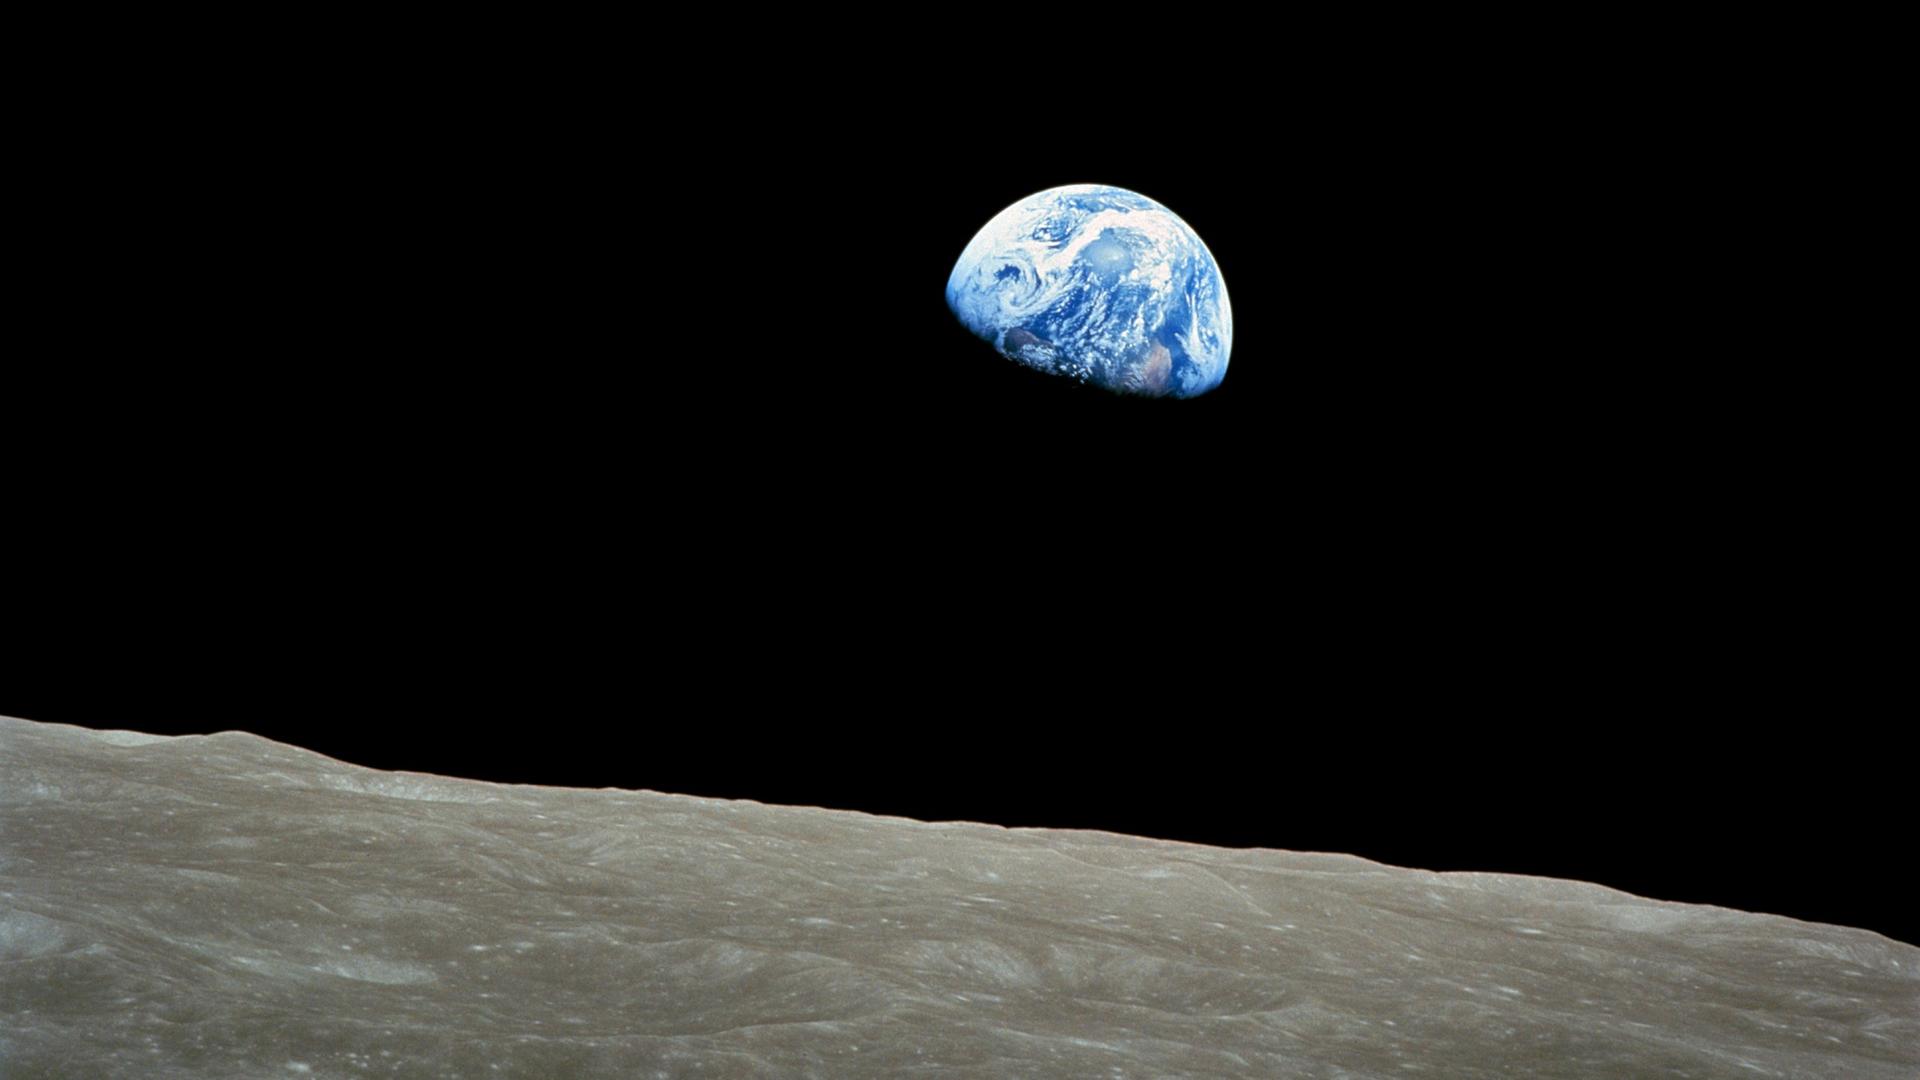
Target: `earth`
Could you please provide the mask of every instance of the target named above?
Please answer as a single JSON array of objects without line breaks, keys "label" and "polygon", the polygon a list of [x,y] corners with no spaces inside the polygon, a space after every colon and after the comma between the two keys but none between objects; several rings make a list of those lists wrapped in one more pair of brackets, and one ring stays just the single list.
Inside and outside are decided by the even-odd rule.
[{"label": "earth", "polygon": [[1204,243],[1184,221],[1152,199],[1118,187],[1075,185],[1044,190],[1001,211],[974,236],[953,268],[947,287],[947,304],[964,325],[1004,355],[1030,367],[1123,394],[1183,398],[1197,396],[1218,387],[1226,373],[1232,341],[1232,312],[1218,265]]}]

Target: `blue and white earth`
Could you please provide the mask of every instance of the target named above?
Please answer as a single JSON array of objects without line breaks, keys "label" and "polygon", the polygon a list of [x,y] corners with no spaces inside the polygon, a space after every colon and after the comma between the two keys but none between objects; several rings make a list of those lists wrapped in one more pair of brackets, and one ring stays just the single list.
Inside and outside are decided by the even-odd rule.
[{"label": "blue and white earth", "polygon": [[975,235],[955,265],[946,288],[948,305],[964,325],[1008,357],[1039,370],[1127,394],[1191,398],[1217,387],[1226,373],[1232,341],[1232,318],[1226,288],[1211,252],[1186,223],[1154,200],[1121,188],[1075,184],[1039,192],[1000,212]]}]

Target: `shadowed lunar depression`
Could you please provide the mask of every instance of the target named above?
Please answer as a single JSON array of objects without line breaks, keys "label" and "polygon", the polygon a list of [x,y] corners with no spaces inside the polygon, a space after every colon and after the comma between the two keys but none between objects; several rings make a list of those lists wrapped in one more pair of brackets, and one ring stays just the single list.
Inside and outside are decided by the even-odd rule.
[{"label": "shadowed lunar depression", "polygon": [[246,734],[166,738],[0,719],[0,1077],[114,1078],[595,1077],[881,1078],[1840,1077],[1909,1080],[1920,1073],[1920,950],[1862,930],[1638,898],[1593,885],[1539,878],[1399,869],[1338,855],[1220,849],[1100,833],[946,824],[643,792],[511,786],[364,769]]}]

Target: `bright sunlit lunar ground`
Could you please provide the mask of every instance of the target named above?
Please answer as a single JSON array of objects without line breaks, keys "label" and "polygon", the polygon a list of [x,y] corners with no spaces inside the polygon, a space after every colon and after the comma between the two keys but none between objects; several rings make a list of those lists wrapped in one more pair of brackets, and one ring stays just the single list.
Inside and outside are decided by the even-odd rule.
[{"label": "bright sunlit lunar ground", "polygon": [[1920,1073],[1920,950],[1865,931],[1634,897],[1592,885],[1538,878],[1398,869],[1344,856],[1220,849],[1107,834],[944,824],[642,792],[509,786],[362,769],[247,734],[163,738],[0,719],[0,1076],[23,1078],[682,1077],[847,1078],[1836,1077],[1910,1080]]}]

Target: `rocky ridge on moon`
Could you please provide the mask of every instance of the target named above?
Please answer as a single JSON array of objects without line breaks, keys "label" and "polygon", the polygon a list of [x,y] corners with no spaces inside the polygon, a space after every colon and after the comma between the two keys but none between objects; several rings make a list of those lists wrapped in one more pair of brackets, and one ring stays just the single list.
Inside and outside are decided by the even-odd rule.
[{"label": "rocky ridge on moon", "polygon": [[1631,896],[1597,886],[1543,878],[1399,869],[1339,855],[1222,849],[1099,833],[949,824],[633,791],[502,785],[365,769],[246,734],[167,738],[0,719],[0,1076],[117,1078],[586,1077],[925,1078],[1792,1077],[1909,1078],[1920,1074],[1920,950],[1865,931]]}]

